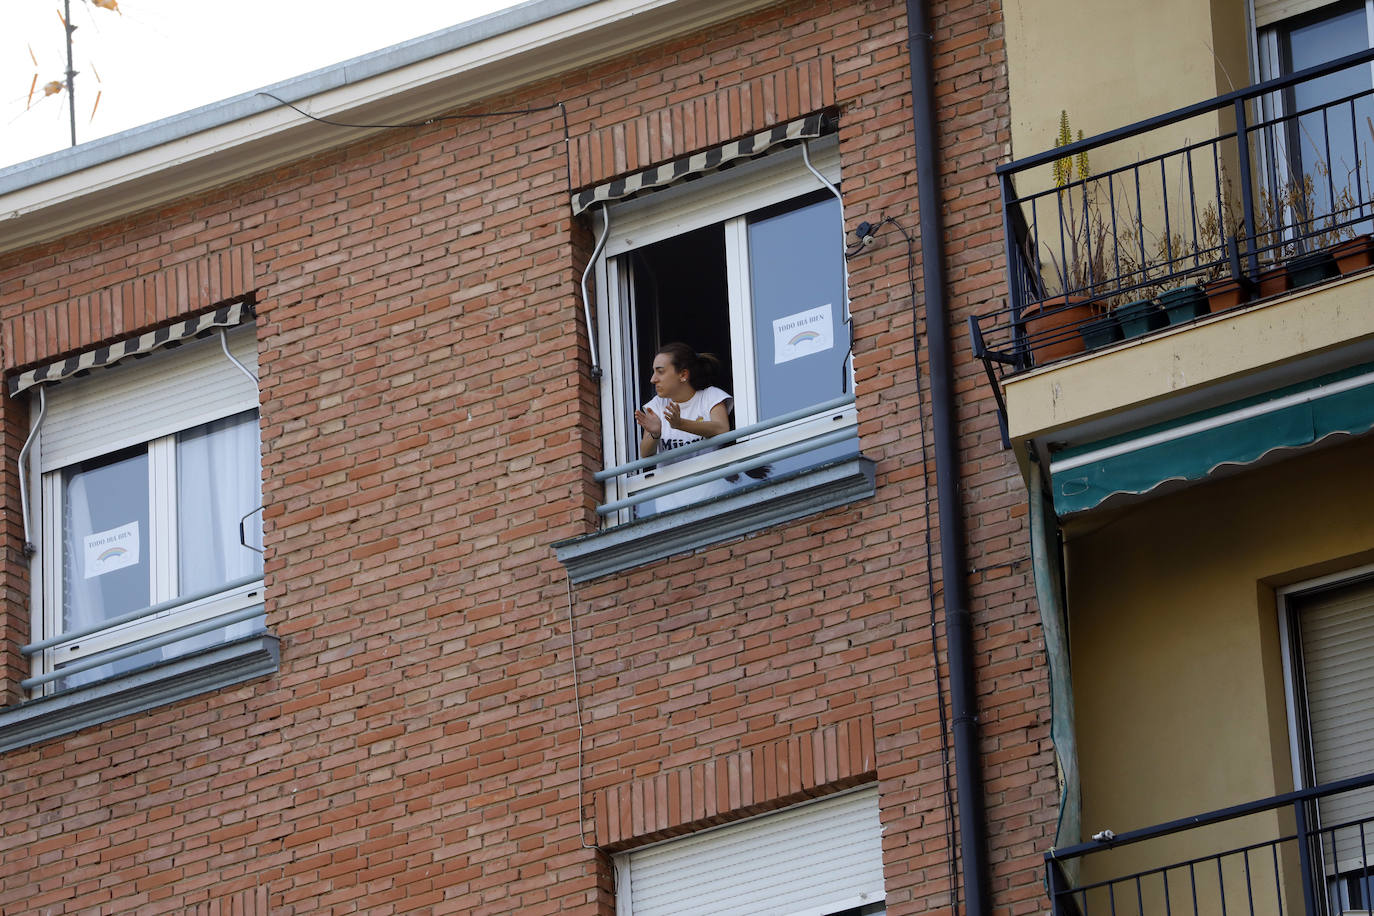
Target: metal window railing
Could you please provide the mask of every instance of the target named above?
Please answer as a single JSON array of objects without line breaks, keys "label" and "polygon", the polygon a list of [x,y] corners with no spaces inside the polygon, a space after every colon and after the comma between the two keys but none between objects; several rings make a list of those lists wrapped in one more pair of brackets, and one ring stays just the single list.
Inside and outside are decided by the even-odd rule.
[{"label": "metal window railing", "polygon": [[[1176,916],[1282,914],[1300,911],[1311,916],[1354,910],[1370,911],[1370,892],[1374,885],[1374,796],[1374,773],[1205,813],[1118,835],[1104,831],[1097,840],[1046,853],[1047,885],[1054,916],[1144,916],[1149,913]],[[1368,798],[1368,815],[1329,824],[1321,823],[1320,808],[1323,799],[1350,799],[1359,793]]]},{"label": "metal window railing", "polygon": [[[167,630],[104,649],[62,665],[54,670],[20,681],[24,689],[31,690],[57,680],[133,656],[141,652],[209,632],[263,615],[262,602],[258,601],[249,607],[234,607],[208,618],[174,625]],[[26,656],[112,630],[117,627],[151,618],[165,612],[262,583],[260,574],[234,580],[211,589],[159,603],[24,645],[20,651]]]},{"label": "metal window railing", "polygon": [[[1370,67],[1373,49],[1211,99],[999,167],[1008,286],[1007,307],[969,319],[975,349],[991,379],[1202,316],[1210,306],[1192,289],[1200,285],[1218,296],[1209,308],[1240,303],[1339,275],[1330,254],[1339,243],[1355,243],[1365,251],[1374,220],[1374,88],[1297,111],[1294,92],[1338,71]],[[1126,163],[1095,170],[1090,158]],[[1176,146],[1180,134],[1205,138]]]},{"label": "metal window railing", "polygon": [[[808,437],[802,441],[782,443],[739,460],[722,462],[660,484],[647,487],[623,498],[607,502],[597,507],[598,514],[605,516],[659,497],[683,491],[704,483],[749,471],[797,455],[854,438],[856,434],[852,426],[847,426]],[[819,418],[850,406],[856,401],[852,393],[825,402],[790,412],[662,453],[628,462],[597,472],[594,479],[603,482],[724,447],[743,438],[755,436],[801,420]]]}]

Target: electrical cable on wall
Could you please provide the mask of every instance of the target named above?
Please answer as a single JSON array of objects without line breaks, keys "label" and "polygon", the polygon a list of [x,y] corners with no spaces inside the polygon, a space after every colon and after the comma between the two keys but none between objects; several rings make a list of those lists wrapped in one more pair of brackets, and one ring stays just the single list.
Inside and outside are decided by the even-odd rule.
[{"label": "electrical cable on wall", "polygon": [[566,106],[561,100],[551,105],[517,109],[484,111],[432,116],[416,121],[392,123],[349,123],[311,114],[293,103],[265,90],[260,90],[255,94],[269,98],[316,122],[342,128],[380,130],[409,129],[433,125],[448,121],[474,120],[497,117],[512,117],[556,110],[560,110],[567,168],[565,176],[569,194],[571,194],[571,165],[570,134]]},{"label": "electrical cable on wall", "polygon": [[[957,847],[955,812],[950,764],[950,728],[943,684],[939,676],[939,660],[937,650],[937,618],[935,608],[935,580],[931,526],[930,500],[926,498],[923,502],[925,565],[929,595],[929,629],[932,654],[935,661],[935,681],[941,742],[942,783],[946,823],[947,866],[949,870],[952,908],[958,913],[960,869],[955,851]],[[890,224],[903,236],[907,249],[907,276],[914,329],[919,323],[916,304],[915,243],[909,232],[894,218],[883,215],[875,225],[864,221],[856,229],[857,241],[845,248],[846,260],[874,245],[881,228]],[[926,428],[926,402],[919,346],[913,352],[917,398],[917,416],[919,432],[919,451],[922,468],[928,467],[928,442]],[[913,334],[913,340],[918,340],[923,335]]]},{"label": "electrical cable on wall", "polygon": [[584,805],[584,724],[582,707],[580,699],[580,690],[575,633],[573,580],[564,571],[567,587],[570,656],[578,734],[577,756],[578,807],[577,812],[581,845],[585,849],[596,849],[595,844],[588,844],[586,839]]},{"label": "electrical cable on wall", "polygon": [[[572,194],[572,167],[570,131],[566,106],[561,100],[551,105],[516,109],[473,112],[433,116],[416,121],[389,123],[352,123],[314,115],[270,92],[260,90],[256,94],[269,98],[316,122],[341,128],[383,130],[410,129],[434,125],[444,122],[520,116],[556,110],[560,111],[565,157],[565,181],[568,194]],[[590,260],[582,280],[582,294],[587,330],[593,380],[599,380],[602,374],[597,351],[596,334],[592,320],[586,281],[592,271],[601,248],[605,243],[607,233],[603,232],[596,251]],[[604,205],[601,211],[609,226],[609,219]]]},{"label": "electrical cable on wall", "polygon": [[[571,194],[571,145],[566,106],[561,101],[552,105],[520,109],[479,112],[435,116],[417,121],[393,123],[351,123],[312,115],[294,104],[266,91],[257,93],[269,98],[314,121],[341,128],[386,130],[424,127],[447,121],[469,120],[493,117],[510,117],[559,109],[561,116],[567,168],[565,172],[569,194]],[[596,849],[596,845],[587,843],[584,810],[584,744],[585,728],[580,693],[580,682],[578,670],[572,581],[569,576],[567,585],[570,657],[578,735],[577,759],[578,807],[579,834],[582,849]],[[587,327],[594,378],[600,376],[600,368],[596,350],[595,331],[591,323],[586,282],[608,233],[604,230],[582,280],[584,307],[588,308]],[[609,219],[603,207],[603,217],[609,230]]]},{"label": "electrical cable on wall", "polygon": [[22,447],[18,457],[18,471],[24,534],[24,551],[27,556],[32,556],[37,549],[32,537],[28,496],[28,485],[26,471],[29,453],[39,433],[46,413],[46,398],[45,393],[46,385],[39,385],[37,389],[39,404],[39,412],[28,437]]},{"label": "electrical cable on wall", "polygon": [[[840,208],[840,219],[839,223],[842,257],[841,261],[843,272],[841,292],[842,298],[842,318],[849,340],[849,345],[840,367],[842,395],[849,392],[849,379],[852,373],[853,336],[849,294],[848,251],[845,244],[846,234],[843,208],[844,202],[840,190],[814,166],[809,155],[809,140],[804,139],[800,142],[804,166],[835,196]],[[849,366],[849,372],[844,371],[847,362]]]}]

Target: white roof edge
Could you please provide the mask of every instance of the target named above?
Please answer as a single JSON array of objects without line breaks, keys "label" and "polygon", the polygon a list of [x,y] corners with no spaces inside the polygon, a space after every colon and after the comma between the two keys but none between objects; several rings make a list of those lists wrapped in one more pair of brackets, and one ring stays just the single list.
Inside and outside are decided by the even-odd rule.
[{"label": "white roof edge", "polygon": [[23,247],[237,179],[351,141],[369,132],[322,125],[261,94],[267,91],[318,116],[371,123],[416,120],[765,5],[777,0],[530,0],[515,7],[171,117],[0,170],[0,252]]},{"label": "white roof edge", "polygon": [[540,22],[569,11],[594,5],[600,0],[529,0],[529,2],[263,87],[27,161],[0,168],[0,199],[8,193],[214,128],[281,106],[261,93],[269,92],[289,102],[300,103],[327,91],[373,78]]}]

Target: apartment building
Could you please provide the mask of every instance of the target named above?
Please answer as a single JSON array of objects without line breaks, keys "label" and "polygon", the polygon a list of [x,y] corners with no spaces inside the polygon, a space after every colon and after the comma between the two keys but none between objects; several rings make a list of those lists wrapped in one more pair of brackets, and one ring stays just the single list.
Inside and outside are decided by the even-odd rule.
[{"label": "apartment building", "polygon": [[1369,8],[1359,3],[1189,2],[1154,4],[1005,3],[1013,159],[1001,168],[1009,298],[983,311],[970,327],[990,378],[996,379],[1007,437],[1026,485],[1053,704],[1062,814],[1046,877],[1056,913],[1358,912],[1370,909],[1371,770],[1374,496],[1369,484],[1374,426],[1370,155],[1374,150]]},{"label": "apartment building", "polygon": [[[1050,699],[1019,465],[1050,424],[1023,416],[1017,392],[1086,361],[1045,368],[994,385],[973,355],[967,320],[1008,299],[997,167],[1015,136],[1002,10],[997,4],[827,0],[537,0],[481,20],[0,172],[0,479],[5,545],[0,616],[0,907],[7,912],[899,913],[1044,909],[1042,861],[1059,819]],[[661,346],[676,341],[720,355],[730,431],[662,455],[636,417]],[[1085,800],[1098,798],[1080,701]],[[1091,583],[1070,577],[1070,607]]]}]

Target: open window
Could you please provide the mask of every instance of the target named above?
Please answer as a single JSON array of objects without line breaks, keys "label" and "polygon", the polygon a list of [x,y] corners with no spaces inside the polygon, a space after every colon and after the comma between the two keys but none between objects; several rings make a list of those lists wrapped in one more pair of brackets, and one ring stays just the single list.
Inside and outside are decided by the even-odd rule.
[{"label": "open window", "polygon": [[[733,396],[732,428],[744,434],[694,455],[608,480],[607,500],[628,502],[617,520],[624,521],[802,472],[806,469],[857,454],[841,205],[830,185],[839,185],[837,148],[832,138],[813,142],[808,150],[814,173],[795,146],[713,174],[609,207],[610,230],[600,266],[599,327],[605,367],[602,384],[605,447],[609,465],[637,460],[640,434],[632,413],[651,399],[650,368],[658,347],[675,341],[717,356],[725,367],[720,385]],[[671,501],[655,494],[677,485]]]}]

